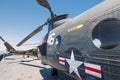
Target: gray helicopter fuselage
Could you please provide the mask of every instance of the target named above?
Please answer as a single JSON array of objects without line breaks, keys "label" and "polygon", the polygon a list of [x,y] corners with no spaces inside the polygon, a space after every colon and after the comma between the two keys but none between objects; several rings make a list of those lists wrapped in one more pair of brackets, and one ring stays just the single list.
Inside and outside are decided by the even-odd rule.
[{"label": "gray helicopter fuselage", "polygon": [[83,80],[119,80],[120,78],[120,44],[119,46],[120,40],[120,0],[107,0],[85,12],[74,18],[68,20],[64,23],[63,24],[58,26],[49,32],[47,43],[47,63],[53,67],[59,70],[61,70],[78,79]]}]

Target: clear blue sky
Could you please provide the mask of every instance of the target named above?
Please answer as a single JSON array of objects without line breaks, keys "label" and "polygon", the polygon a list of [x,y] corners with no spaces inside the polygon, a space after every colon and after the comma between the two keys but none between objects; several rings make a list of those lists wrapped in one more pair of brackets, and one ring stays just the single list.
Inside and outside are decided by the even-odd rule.
[{"label": "clear blue sky", "polygon": [[[40,25],[46,21],[46,20],[50,15],[47,9],[44,8],[38,5],[39,4],[35,1],[37,0],[0,0],[0,35],[9,42],[13,45],[15,45],[20,41],[27,35],[32,31],[38,27]],[[48,0],[53,10],[57,15],[65,13],[67,13],[69,14],[69,18],[74,18],[72,17],[78,16],[78,15],[103,1],[104,0]],[[41,39],[45,34],[47,29],[46,28],[41,32],[39,33],[24,44],[36,43],[40,43]],[[0,40],[0,49],[4,49],[3,44]]]}]

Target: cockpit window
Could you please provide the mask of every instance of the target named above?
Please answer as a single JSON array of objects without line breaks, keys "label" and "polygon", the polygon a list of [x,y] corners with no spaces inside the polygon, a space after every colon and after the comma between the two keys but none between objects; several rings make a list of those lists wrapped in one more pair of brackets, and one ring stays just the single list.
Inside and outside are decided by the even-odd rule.
[{"label": "cockpit window", "polygon": [[55,47],[58,48],[60,47],[61,43],[61,36],[60,35],[56,37],[55,42]]},{"label": "cockpit window", "polygon": [[93,42],[94,44],[97,48],[106,49],[110,49],[114,48],[120,44],[120,20],[119,20],[115,18],[110,18],[105,20],[104,20],[98,23],[93,30],[92,35]]}]

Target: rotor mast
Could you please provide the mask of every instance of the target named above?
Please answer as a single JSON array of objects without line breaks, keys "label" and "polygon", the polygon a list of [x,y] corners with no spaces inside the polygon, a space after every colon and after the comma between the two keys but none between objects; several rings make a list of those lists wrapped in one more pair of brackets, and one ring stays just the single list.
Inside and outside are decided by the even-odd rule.
[{"label": "rotor mast", "polygon": [[20,42],[16,45],[19,46],[20,46],[32,37],[42,30],[42,28],[46,25],[48,25],[49,31],[48,29],[48,34],[50,30],[51,31],[53,28],[54,30],[54,22],[64,19],[66,19],[68,15],[66,14],[61,15],[57,16],[55,15],[49,4],[47,0],[36,0],[40,6],[42,6],[48,9],[51,15],[51,18],[49,18],[45,21],[46,22],[41,25],[36,29],[32,32]]}]

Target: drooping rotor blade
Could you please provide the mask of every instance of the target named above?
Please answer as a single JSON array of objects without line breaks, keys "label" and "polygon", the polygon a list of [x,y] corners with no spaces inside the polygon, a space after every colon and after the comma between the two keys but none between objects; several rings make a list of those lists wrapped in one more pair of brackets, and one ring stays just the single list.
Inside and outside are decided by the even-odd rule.
[{"label": "drooping rotor blade", "polygon": [[6,41],[0,36],[0,39],[4,42]]},{"label": "drooping rotor blade", "polygon": [[11,45],[0,36],[0,38],[4,43],[4,44],[8,51],[15,51],[15,50],[12,45]]},{"label": "drooping rotor blade", "polygon": [[52,18],[56,16],[55,15],[52,10],[47,0],[37,0],[37,1],[39,4],[40,5],[46,8],[50,11],[51,15]]},{"label": "drooping rotor blade", "polygon": [[20,42],[16,45],[19,46],[20,46],[24,43],[29,39],[42,30],[42,29],[46,24],[47,26],[48,21],[46,22],[40,26],[31,33]]}]

